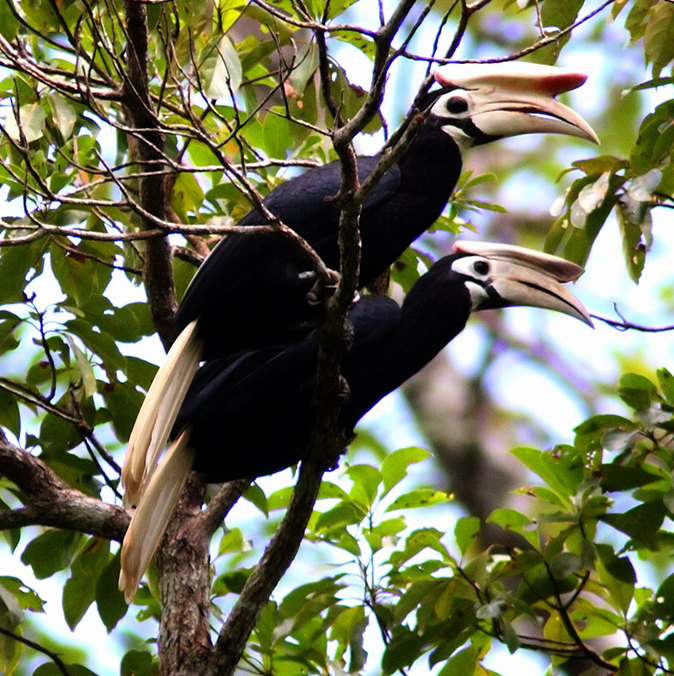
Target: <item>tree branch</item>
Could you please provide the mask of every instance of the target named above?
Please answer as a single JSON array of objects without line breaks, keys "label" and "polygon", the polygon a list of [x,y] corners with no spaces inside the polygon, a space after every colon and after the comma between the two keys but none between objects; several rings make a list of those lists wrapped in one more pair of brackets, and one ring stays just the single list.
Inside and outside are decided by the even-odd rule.
[{"label": "tree branch", "polygon": [[54,664],[63,676],[71,676],[71,675],[62,659],[54,652],[35,642],[0,626],[0,634],[10,638],[15,641],[31,648],[47,656]]},{"label": "tree branch", "polygon": [[218,491],[194,522],[194,529],[209,539],[220,525],[232,507],[238,500],[252,482],[252,479],[241,479],[234,481],[226,482]]},{"label": "tree branch", "polygon": [[625,318],[619,309],[617,303],[614,303],[614,309],[616,313],[620,317],[620,321],[610,319],[594,314],[589,315],[594,319],[603,322],[619,331],[635,330],[640,332],[657,333],[670,331],[674,330],[674,325],[670,325],[659,327],[651,327],[632,323]]},{"label": "tree branch", "polygon": [[[127,32],[127,71],[123,88],[127,112],[140,138],[137,149],[140,159],[157,172],[163,170],[164,142],[149,93],[147,70],[147,21],[145,5],[130,1],[126,6]],[[177,306],[169,244],[166,237],[147,240],[144,270],[144,282],[152,316],[159,335],[166,349],[173,339],[173,320]],[[165,221],[167,196],[164,176],[155,177],[150,175],[140,179],[140,204],[144,211]],[[143,230],[152,229],[154,225],[148,218],[141,218]]]},{"label": "tree branch", "polygon": [[0,529],[31,525],[40,525],[68,529],[121,542],[130,519],[125,509],[85,495],[69,486],[39,459],[33,456],[25,450],[10,444],[0,430],[0,473],[15,484],[20,489],[25,508],[0,513]]},{"label": "tree branch", "polygon": [[203,672],[206,676],[228,676],[234,672],[241,658],[248,638],[273,590],[295,557],[300,545],[318,493],[324,468],[312,461],[304,461],[301,466],[298,479],[287,512],[259,562],[246,582],[241,594],[221,630],[212,655]]}]

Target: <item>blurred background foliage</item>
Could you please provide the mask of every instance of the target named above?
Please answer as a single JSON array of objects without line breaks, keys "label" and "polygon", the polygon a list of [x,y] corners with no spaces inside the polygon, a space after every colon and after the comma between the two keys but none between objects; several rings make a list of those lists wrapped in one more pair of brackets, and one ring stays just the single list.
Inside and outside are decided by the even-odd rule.
[{"label": "blurred background foliage", "polygon": [[[614,329],[599,321],[594,335],[562,318],[516,310],[482,317],[431,365],[370,415],[341,470],[329,476],[300,555],[255,629],[243,669],[261,673],[400,673],[484,674],[519,668],[652,674],[673,670],[674,571],[671,562],[673,392],[671,333]],[[360,0],[196,1],[147,4],[149,114],[158,157],[150,160],[139,151],[143,112],[130,106],[128,3],[107,1],[0,0],[0,196],[0,425],[9,440],[36,455],[70,486],[105,502],[119,502],[117,471],[135,416],[163,353],[143,291],[144,232],[154,227],[169,230],[176,295],[180,296],[219,231],[248,212],[253,192],[265,193],[303,168],[335,159],[329,132],[336,121],[322,102],[318,24],[325,24],[326,81],[346,120],[359,110],[370,84],[380,12],[388,18],[396,4]],[[588,267],[574,292],[598,315],[655,329],[672,323],[674,275],[672,268],[674,3],[667,0],[497,0],[468,3],[441,1],[414,4],[393,43],[394,58],[380,112],[355,141],[360,152],[375,152],[403,119],[435,57],[486,59],[512,56],[574,68],[591,77],[569,100],[594,126],[602,142],[598,149],[567,138],[529,137],[473,151],[452,203],[435,228],[394,266],[392,292],[399,297],[429,261],[447,252],[455,235],[515,243],[557,253]],[[64,529],[3,529],[0,587],[0,670],[7,674],[154,674],[158,668],[153,645],[159,608],[153,572],[129,612],[116,589],[118,543]],[[218,627],[288,502],[293,477],[289,470],[252,488],[213,541],[213,627]],[[162,214],[147,214],[141,183],[150,174],[167,190]],[[0,508],[8,514],[28,503],[0,465]],[[506,653],[530,655],[523,663],[506,661]]]}]

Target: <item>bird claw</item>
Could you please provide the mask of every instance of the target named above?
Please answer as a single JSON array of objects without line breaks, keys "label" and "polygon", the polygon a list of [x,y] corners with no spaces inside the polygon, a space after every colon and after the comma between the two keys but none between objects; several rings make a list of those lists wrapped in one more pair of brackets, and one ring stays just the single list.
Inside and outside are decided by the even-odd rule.
[{"label": "bird claw", "polygon": [[340,373],[339,380],[339,390],[337,394],[339,400],[342,404],[346,402],[349,398],[351,392],[350,387],[346,379]]},{"label": "bird claw", "polygon": [[312,288],[307,293],[305,297],[309,305],[313,306],[322,304],[324,297],[329,297],[334,294],[340,279],[339,273],[329,269],[326,281],[318,278]]}]

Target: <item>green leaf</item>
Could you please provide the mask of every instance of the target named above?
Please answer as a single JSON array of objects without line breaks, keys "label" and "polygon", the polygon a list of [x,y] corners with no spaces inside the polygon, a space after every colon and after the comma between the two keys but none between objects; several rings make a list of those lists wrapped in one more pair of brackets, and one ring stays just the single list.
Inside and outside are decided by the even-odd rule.
[{"label": "green leaf", "polygon": [[71,333],[76,336],[93,352],[101,357],[104,361],[106,368],[113,371],[120,370],[125,373],[126,367],[126,362],[124,357],[121,353],[114,339],[98,330],[87,322],[80,319],[69,320],[64,324]]},{"label": "green leaf", "polygon": [[57,127],[65,139],[71,137],[77,120],[77,114],[75,110],[68,100],[58,93],[52,92],[49,96],[49,100],[50,108],[52,113],[51,118],[52,123]]},{"label": "green leaf", "polygon": [[124,656],[121,661],[120,670],[121,676],[158,676],[159,670],[156,658],[151,653],[144,651],[130,650]]},{"label": "green leaf", "polygon": [[460,651],[449,659],[439,673],[438,676],[473,676],[476,672],[479,656],[477,650],[472,646]]},{"label": "green leaf", "polygon": [[213,596],[224,596],[229,593],[240,593],[254,568],[243,568],[224,573],[217,578],[213,584],[212,590]]},{"label": "green leaf", "polygon": [[30,104],[19,107],[19,125],[12,113],[8,114],[4,119],[4,133],[17,143],[22,145],[27,142],[29,144],[42,138],[44,134],[45,113],[40,102]]},{"label": "green leaf", "polygon": [[422,488],[407,492],[394,500],[392,504],[387,508],[386,512],[402,509],[409,509],[425,507],[448,502],[453,501],[453,494],[447,493],[446,492],[428,488]]},{"label": "green leaf", "polygon": [[651,219],[650,209],[651,205],[645,202],[637,202],[626,197],[617,203],[616,214],[622,238],[622,247],[626,268],[633,282],[638,283],[645,263],[646,255],[646,245],[642,237],[645,228],[650,229]]},{"label": "green leaf", "polygon": [[583,455],[588,458],[603,448],[602,444],[602,440],[607,430],[617,429],[623,431],[631,432],[637,429],[637,425],[632,421],[626,418],[615,415],[596,415],[583,422],[574,429],[576,434],[574,444]]},{"label": "green leaf", "polygon": [[[404,627],[398,627],[392,639],[387,646],[382,659],[382,666],[383,674],[390,674],[403,668],[411,665],[421,654],[425,641],[423,637],[411,632],[408,628]],[[460,676],[467,676],[463,674]]]},{"label": "green leaf", "polygon": [[0,576],[0,585],[11,594],[15,597],[16,601],[21,609],[28,610],[35,612],[44,612],[44,602],[35,591],[26,585],[23,581],[18,578],[9,576]]},{"label": "green leaf", "polygon": [[384,486],[383,497],[407,475],[408,468],[412,464],[420,462],[432,455],[424,449],[417,447],[408,447],[396,450],[386,456],[382,462],[380,470]]},{"label": "green leaf", "polygon": [[129,607],[126,603],[123,594],[118,588],[118,583],[120,571],[120,559],[119,554],[112,557],[103,568],[96,582],[95,595],[95,600],[100,618],[109,633],[115,628],[120,619],[124,617]]},{"label": "green leaf", "polygon": [[480,519],[477,517],[463,517],[458,519],[455,525],[454,532],[458,548],[462,555],[465,555],[475,541],[479,532],[480,526]]},{"label": "green leaf", "polygon": [[448,559],[448,553],[446,549],[440,541],[444,533],[434,528],[423,528],[415,531],[409,535],[405,541],[405,547],[403,551],[392,552],[389,562],[395,568],[400,566],[424,549],[429,548],[439,553],[443,559]]},{"label": "green leaf", "polygon": [[598,558],[596,563],[600,581],[610,593],[610,599],[615,607],[626,614],[634,594],[634,589],[637,578],[629,558],[616,556],[611,546],[603,544],[596,544]]},{"label": "green leaf", "polygon": [[656,533],[663,523],[664,517],[668,514],[662,500],[654,500],[639,505],[623,513],[615,513],[603,515],[600,519],[616,529],[628,535],[638,543],[652,549],[657,549]]},{"label": "green leaf", "polygon": [[363,535],[374,552],[378,551],[384,546],[385,541],[392,542],[397,542],[397,534],[404,530],[406,526],[404,519],[400,518],[386,519],[378,523],[370,529],[366,530]]},{"label": "green leaf", "polygon": [[370,465],[361,464],[359,465],[353,465],[347,468],[346,473],[354,484],[349,492],[350,498],[367,509],[372,506],[377,496],[378,491],[382,478],[380,471]]},{"label": "green leaf", "polygon": [[649,408],[652,402],[657,396],[657,391],[655,386],[648,378],[634,373],[626,373],[621,377],[618,392],[619,396],[632,408],[636,410],[644,410]]},{"label": "green leaf", "polygon": [[507,508],[499,508],[491,513],[486,522],[495,523],[505,530],[511,531],[517,533],[523,537],[536,549],[540,547],[538,530],[536,524],[523,514],[513,509]]},{"label": "green leaf", "polygon": [[85,355],[76,344],[70,335],[66,334],[65,337],[70,346],[71,350],[75,356],[75,360],[77,365],[84,390],[87,397],[93,397],[97,390],[96,380],[92,365]]},{"label": "green leaf", "polygon": [[602,490],[609,492],[624,491],[646,485],[653,482],[661,479],[661,477],[640,467],[632,467],[613,463],[611,464],[603,464],[600,466]]},{"label": "green leaf", "polygon": [[329,635],[330,640],[337,641],[339,646],[337,654],[338,660],[342,658],[348,648],[352,654],[349,666],[349,673],[359,673],[364,666],[368,654],[363,647],[363,636],[368,624],[368,619],[362,606],[355,606],[343,610],[331,625]]},{"label": "green leaf", "polygon": [[582,562],[580,556],[570,552],[558,552],[549,562],[550,568],[555,577],[565,577],[580,570],[582,566]]},{"label": "green leaf", "polygon": [[500,622],[503,633],[503,639],[510,653],[513,654],[521,645],[521,641],[519,637],[509,621],[503,617]]},{"label": "green leaf", "polygon": [[215,58],[210,82],[207,87],[207,95],[213,98],[223,98],[227,99],[237,91],[241,85],[242,75],[241,64],[237,52],[228,36],[223,36],[219,43]]},{"label": "green leaf", "polygon": [[204,194],[202,188],[193,174],[185,172],[181,172],[176,179],[171,195],[171,205],[173,209],[183,223],[189,223],[193,217],[198,215],[202,207],[204,199]]},{"label": "green leaf", "polygon": [[13,395],[3,389],[0,389],[0,424],[8,429],[19,439],[21,431],[21,417],[18,403]]},{"label": "green leaf", "polygon": [[22,563],[31,566],[35,577],[39,579],[44,579],[69,566],[74,552],[81,538],[80,534],[70,531],[55,529],[49,529],[28,543],[21,556]]},{"label": "green leaf", "polygon": [[329,510],[319,514],[315,524],[315,530],[318,532],[325,530],[336,528],[342,529],[350,525],[359,524],[365,515],[361,508],[355,503],[351,501],[342,501]]},{"label": "green leaf", "polygon": [[27,245],[4,247],[0,256],[0,278],[2,282],[0,286],[0,304],[4,305],[9,303],[24,302],[24,289],[28,279],[32,279],[40,275],[43,269],[43,256],[46,244],[45,240],[38,240]]},{"label": "green leaf", "polygon": [[662,617],[670,617],[674,615],[674,574],[671,574],[661,583],[655,595],[658,605],[658,609]]},{"label": "green leaf", "polygon": [[584,639],[590,639],[602,636],[608,636],[615,635],[624,622],[621,616],[592,602],[585,598],[580,597],[575,601],[571,616],[572,620],[579,631],[579,635]]},{"label": "green leaf", "polygon": [[11,9],[9,3],[0,3],[0,34],[9,42],[13,41],[19,29],[19,19]]},{"label": "green leaf", "polygon": [[[270,495],[269,502],[264,492],[257,483],[252,483],[243,494],[243,498],[252,504],[268,518],[270,510],[286,507],[288,503],[286,502],[280,506],[272,506],[272,498],[275,497]],[[292,489],[285,493],[289,501],[289,499],[292,493]]]},{"label": "green leaf", "polygon": [[647,61],[653,63],[653,77],[658,77],[664,67],[674,59],[674,17],[674,5],[667,2],[660,2],[655,5],[651,16],[646,25],[644,35],[644,48]]},{"label": "green leaf", "polygon": [[222,555],[224,554],[243,551],[244,547],[244,540],[243,533],[240,528],[233,528],[226,531],[220,541],[220,544],[218,550],[218,555]]},{"label": "green leaf", "polygon": [[116,382],[100,389],[107,409],[110,413],[112,426],[118,439],[123,442],[128,440],[134,425],[137,413],[141,405],[143,397],[129,382],[124,383]]},{"label": "green leaf", "polygon": [[674,405],[674,376],[665,368],[661,368],[656,372],[661,390],[666,400],[670,405]]},{"label": "green leaf", "polygon": [[84,549],[78,556],[71,567],[71,577],[66,581],[63,591],[63,610],[66,621],[71,629],[75,628],[84,615],[91,604],[95,599],[96,585],[103,568],[108,561],[109,555],[108,543],[99,538],[91,538]]},{"label": "green leaf", "polygon": [[[43,664],[35,669],[32,676],[63,676],[63,671],[55,664],[51,662]],[[70,676],[96,676],[98,675],[87,668],[79,664],[65,664],[66,673]]]},{"label": "green leaf", "polygon": [[558,447],[552,452],[543,452],[536,449],[524,447],[515,448],[510,452],[532,471],[542,478],[546,483],[567,505],[571,505],[571,498],[577,493],[583,479],[583,463],[576,449],[570,446],[563,445]]}]

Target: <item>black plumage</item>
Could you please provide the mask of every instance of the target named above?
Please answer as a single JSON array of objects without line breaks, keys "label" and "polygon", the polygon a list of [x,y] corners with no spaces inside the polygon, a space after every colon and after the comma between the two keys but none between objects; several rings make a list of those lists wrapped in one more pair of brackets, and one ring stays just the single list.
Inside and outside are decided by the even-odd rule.
[{"label": "black plumage", "polygon": [[[463,150],[510,136],[536,132],[563,133],[596,140],[594,133],[581,117],[555,100],[554,95],[579,86],[585,79],[582,75],[550,67],[518,63],[451,66],[436,71],[436,77],[444,86],[422,97],[416,106],[427,118],[400,159],[379,181],[363,203],[360,217],[361,251],[359,289],[368,284],[401,256],[405,249],[439,218],[461,174]],[[202,265],[183,298],[176,316],[176,335],[197,320],[196,333],[199,340],[202,360],[304,334],[323,316],[320,307],[306,300],[314,282],[308,259],[281,235],[225,237]],[[310,244],[328,268],[339,271],[338,232],[340,209],[333,199],[340,191],[341,165],[337,162],[311,170],[275,188],[264,201],[265,207]],[[358,157],[358,176],[361,183],[372,173],[380,157]],[[255,208],[238,223],[244,226],[265,225],[269,221]]]},{"label": "black plumage", "polygon": [[[209,359],[241,349],[294,337],[307,332],[322,316],[321,307],[307,302],[307,294],[314,284],[309,260],[299,252],[298,247],[279,234],[260,236],[234,236],[223,239],[202,265],[182,300],[176,318],[176,332],[180,333],[193,320],[198,320],[198,336],[203,341],[202,358]],[[360,227],[362,248],[359,287],[366,285],[395,261],[412,241],[425,232],[440,215],[458,179],[461,169],[461,155],[455,141],[437,124],[438,119],[432,116],[421,129],[405,154],[379,181],[362,205]],[[277,187],[264,201],[266,208],[309,242],[328,268],[339,270],[337,238],[340,209],[330,198],[340,192],[341,164],[335,162],[312,170]],[[358,157],[359,182],[365,181],[380,159],[375,157]],[[268,222],[258,210],[252,210],[238,224],[247,226],[264,225]]]},{"label": "black plumage", "polygon": [[[436,79],[444,86],[420,102],[428,117],[399,161],[381,178],[364,203],[360,221],[362,246],[360,287],[391,265],[410,243],[434,223],[444,207],[460,174],[462,149],[504,137],[533,132],[563,133],[596,140],[594,133],[581,117],[554,99],[555,95],[581,85],[585,78],[581,75],[550,67],[519,63],[454,66],[438,69]],[[186,392],[201,360],[230,356],[243,349],[249,351],[282,342],[301,340],[321,319],[322,309],[306,296],[314,284],[307,260],[290,244],[276,235],[228,237],[217,245],[188,288],[177,315],[177,337],[144,402],[130,438],[122,475],[127,504],[135,504],[143,485],[164,446]],[[308,241],[329,268],[339,269],[337,241],[339,210],[332,198],[340,189],[340,168],[337,163],[311,170],[275,189],[265,200],[266,207]],[[363,180],[377,164],[376,156],[358,158],[358,174]],[[240,223],[251,227],[265,223],[263,214],[253,210]]]},{"label": "black plumage", "polygon": [[[147,484],[123,545],[121,585],[130,599],[168,521],[183,484],[191,468],[203,474],[205,481],[214,482],[270,474],[304,459],[315,413],[312,403],[318,347],[316,331],[296,341],[243,352],[208,362],[199,370],[181,408],[172,433],[173,441],[167,454]],[[462,331],[472,311],[514,305],[529,305],[561,311],[592,324],[585,309],[559,282],[577,278],[583,269],[560,259],[511,246],[473,243],[457,244],[455,253],[437,262],[413,286],[401,307],[383,295],[362,297],[348,314],[354,332],[340,366],[350,390],[340,413],[339,426],[348,437],[359,419],[376,403],[428,363],[451,340]]]}]

